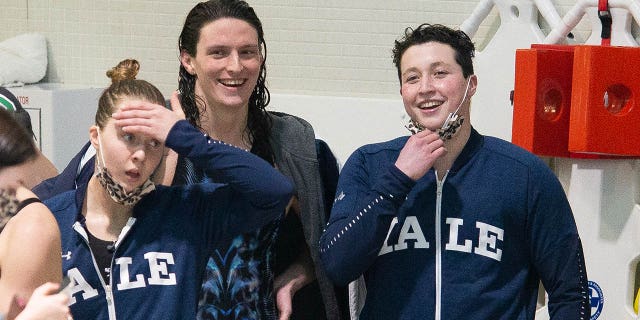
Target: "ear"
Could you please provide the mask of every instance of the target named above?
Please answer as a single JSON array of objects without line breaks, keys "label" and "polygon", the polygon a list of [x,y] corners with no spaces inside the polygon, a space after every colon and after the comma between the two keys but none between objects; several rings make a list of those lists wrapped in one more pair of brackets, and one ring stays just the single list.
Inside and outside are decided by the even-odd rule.
[{"label": "ear", "polygon": [[186,70],[188,73],[195,76],[196,73],[194,68],[192,64],[193,62],[193,57],[184,50],[181,50],[180,55],[180,60],[182,65]]},{"label": "ear", "polygon": [[100,150],[100,142],[98,138],[98,133],[99,127],[96,125],[94,125],[90,127],[89,131],[89,135],[90,141],[95,150]]},{"label": "ear", "polygon": [[470,97],[474,96],[475,93],[477,88],[477,84],[478,78],[477,80],[477,75],[473,74],[474,75],[470,75],[470,80],[469,91],[468,96]]}]

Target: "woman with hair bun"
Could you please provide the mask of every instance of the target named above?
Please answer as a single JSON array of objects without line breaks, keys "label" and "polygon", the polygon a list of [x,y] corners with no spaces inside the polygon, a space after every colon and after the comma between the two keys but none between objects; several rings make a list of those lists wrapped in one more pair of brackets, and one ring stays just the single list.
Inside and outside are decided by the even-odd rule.
[{"label": "woman with hair bun", "polygon": [[64,294],[56,294],[61,280],[60,236],[55,220],[48,209],[23,185],[29,174],[28,165],[37,155],[37,150],[25,128],[24,129],[6,109],[0,107],[0,315],[0,319],[66,319],[69,314],[68,297]]},{"label": "woman with hair bun", "polygon": [[[44,201],[54,214],[62,234],[62,271],[70,280],[70,306],[73,316],[78,319],[195,319],[197,295],[207,256],[212,246],[226,238],[260,227],[281,216],[291,197],[292,187],[289,181],[263,160],[241,149],[228,145],[204,135],[185,120],[180,107],[172,111],[164,107],[164,98],[158,89],[147,81],[135,79],[140,66],[137,61],[128,58],[106,73],[113,81],[100,97],[94,125],[89,130],[90,142],[96,150],[95,174],[87,184]],[[221,183],[203,183],[182,187],[167,187],[154,184],[150,178],[157,169],[165,152],[165,146],[221,178]],[[175,94],[171,104],[179,105]]]}]

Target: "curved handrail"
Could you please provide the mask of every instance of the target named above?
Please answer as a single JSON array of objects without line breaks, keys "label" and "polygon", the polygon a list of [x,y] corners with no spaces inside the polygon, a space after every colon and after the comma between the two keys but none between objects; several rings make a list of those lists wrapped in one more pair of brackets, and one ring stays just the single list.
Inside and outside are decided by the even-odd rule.
[{"label": "curved handrail", "polygon": [[[598,7],[598,0],[578,0],[576,4],[572,7],[562,19],[560,24],[552,29],[548,36],[544,40],[544,44],[556,44],[561,43],[566,36],[582,19],[588,9]],[[640,2],[633,0],[609,0],[609,8],[619,8],[628,10],[631,14],[636,22],[640,24]]]},{"label": "curved handrail", "polygon": [[[465,19],[459,27],[459,29],[465,32],[471,38],[474,36],[483,20],[489,15],[496,2],[501,0],[481,0],[467,19]],[[534,5],[548,23],[552,29],[562,24],[562,19],[551,0],[533,0]],[[519,1],[514,1],[512,2],[516,3]]]}]

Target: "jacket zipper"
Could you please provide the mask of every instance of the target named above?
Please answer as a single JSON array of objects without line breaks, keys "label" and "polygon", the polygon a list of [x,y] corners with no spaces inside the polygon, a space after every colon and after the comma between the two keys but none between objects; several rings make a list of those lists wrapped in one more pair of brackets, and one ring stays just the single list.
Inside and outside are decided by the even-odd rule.
[{"label": "jacket zipper", "polygon": [[75,222],[73,226],[74,230],[79,233],[85,244],[89,250],[95,270],[97,274],[103,289],[105,292],[105,297],[107,305],[109,315],[109,319],[115,319],[115,311],[112,294],[110,286],[105,283],[95,259],[95,257],[88,240],[88,236],[85,229],[80,222]]},{"label": "jacket zipper", "polygon": [[110,320],[117,320],[112,288],[113,268],[117,250],[121,242],[128,233],[135,222],[137,218],[129,218],[126,224],[121,231],[119,236],[114,245],[114,251],[113,253],[109,271],[109,285],[107,285],[102,277],[93,252],[89,243],[86,231],[80,222],[76,222],[73,227],[81,236],[88,248],[91,255],[94,268],[98,275],[101,284],[105,292],[108,312]]},{"label": "jacket zipper", "polygon": [[435,258],[436,262],[435,275],[435,285],[436,289],[435,296],[435,313],[434,320],[441,320],[441,307],[442,299],[441,295],[442,289],[442,277],[441,273],[442,265],[441,236],[441,217],[443,184],[448,174],[448,170],[442,180],[438,179],[438,174],[436,170],[435,173],[437,184],[437,191],[435,221],[435,248],[436,254]]}]

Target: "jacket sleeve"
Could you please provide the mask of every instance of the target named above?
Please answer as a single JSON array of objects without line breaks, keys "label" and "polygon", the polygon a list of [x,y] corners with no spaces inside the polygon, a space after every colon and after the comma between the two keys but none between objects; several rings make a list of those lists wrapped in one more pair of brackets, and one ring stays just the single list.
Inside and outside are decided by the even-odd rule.
[{"label": "jacket sleeve", "polygon": [[534,266],[538,272],[544,287],[548,295],[548,310],[551,319],[590,319],[588,280],[581,242],[572,212],[564,191],[560,184],[550,171],[544,170],[534,174],[531,178],[529,194],[529,211],[530,229],[529,233]]},{"label": "jacket sleeve", "polygon": [[197,166],[204,169],[208,175],[217,177],[219,181],[226,184],[247,203],[241,204],[247,210],[243,210],[238,214],[249,214],[251,219],[267,222],[279,217],[284,211],[293,193],[293,185],[288,178],[281,174],[267,162],[249,152],[213,139],[203,134],[185,120],[182,120],[175,124],[169,133],[165,144],[179,154],[189,158]]},{"label": "jacket sleeve", "polygon": [[375,260],[387,235],[391,223],[414,183],[411,179],[402,173],[394,164],[390,163],[385,167],[375,169],[375,175],[368,172],[366,164],[366,154],[358,149],[346,163],[339,177],[336,195],[329,222],[321,237],[320,244],[320,255],[327,274],[332,281],[339,285],[345,285],[362,275]]}]

